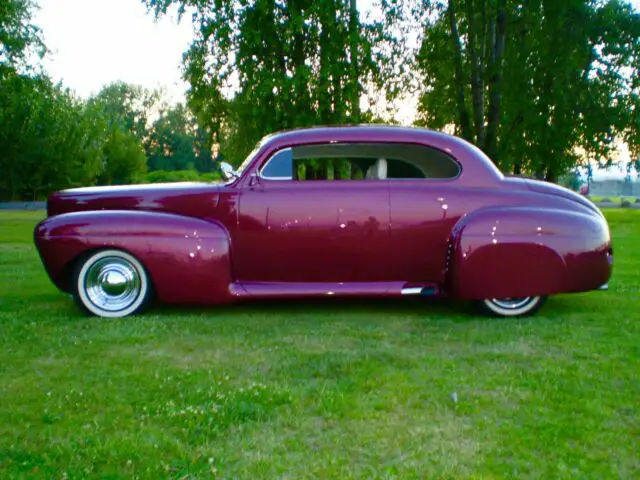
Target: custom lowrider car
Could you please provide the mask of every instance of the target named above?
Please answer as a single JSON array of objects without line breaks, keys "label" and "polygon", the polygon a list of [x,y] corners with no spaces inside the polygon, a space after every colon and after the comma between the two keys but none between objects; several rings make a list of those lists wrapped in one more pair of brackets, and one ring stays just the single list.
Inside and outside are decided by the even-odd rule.
[{"label": "custom lowrider car", "polygon": [[439,296],[476,301],[485,312],[500,316],[517,316],[534,313],[549,295],[605,288],[611,273],[613,256],[608,225],[599,210],[586,199],[566,189],[538,181],[505,177],[479,149],[461,139],[424,129],[377,126],[311,128],[280,133],[264,138],[237,171],[223,164],[227,183],[187,183],[81,188],[54,193],[48,200],[48,217],[35,228],[35,242],[49,276],[58,288],[73,295],[82,309],[101,317],[122,317],[140,311],[153,296],[165,303],[220,304],[244,299],[333,296]]}]

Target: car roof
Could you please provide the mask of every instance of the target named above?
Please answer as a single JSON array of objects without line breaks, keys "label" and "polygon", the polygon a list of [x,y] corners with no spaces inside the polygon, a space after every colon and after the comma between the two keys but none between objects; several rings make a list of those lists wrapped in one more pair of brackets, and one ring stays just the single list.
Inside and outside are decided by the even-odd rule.
[{"label": "car roof", "polygon": [[490,184],[502,179],[503,175],[495,165],[479,148],[463,139],[455,136],[425,128],[378,124],[369,125],[341,125],[308,127],[279,131],[265,137],[260,141],[260,150],[272,150],[299,145],[330,142],[335,143],[352,142],[367,143],[390,142],[419,144],[438,149],[451,155],[461,164],[463,173],[460,178],[463,179],[463,183]]}]

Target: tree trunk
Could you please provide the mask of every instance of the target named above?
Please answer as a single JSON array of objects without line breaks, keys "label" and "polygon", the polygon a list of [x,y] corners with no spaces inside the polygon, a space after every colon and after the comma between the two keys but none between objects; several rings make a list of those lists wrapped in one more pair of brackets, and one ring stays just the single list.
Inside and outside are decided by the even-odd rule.
[{"label": "tree trunk", "polygon": [[349,20],[350,42],[350,58],[351,70],[350,74],[351,88],[351,123],[359,123],[360,119],[360,97],[359,74],[358,56],[359,34],[359,21],[356,0],[349,0]]},{"label": "tree trunk", "polygon": [[514,175],[520,175],[522,172],[522,163],[521,159],[516,159],[513,166],[513,170],[512,170]]},{"label": "tree trunk", "polygon": [[295,109],[299,117],[294,119],[295,126],[305,126],[311,124],[310,119],[312,111],[311,102],[308,86],[308,76],[307,72],[308,68],[305,64],[305,55],[304,50],[305,36],[303,12],[299,5],[299,2],[292,2],[292,10],[294,30],[294,43],[292,60],[294,71],[294,87],[296,107]]},{"label": "tree trunk", "polygon": [[319,42],[320,56],[319,85],[317,97],[317,106],[321,124],[330,124],[331,108],[332,102],[330,90],[330,84],[331,58],[331,46],[328,32],[332,28],[329,24],[332,20],[325,14],[320,16],[320,31]]},{"label": "tree trunk", "polygon": [[449,0],[447,12],[449,19],[451,33],[451,37],[454,48],[455,76],[454,80],[455,84],[456,97],[460,127],[462,133],[462,137],[469,141],[473,141],[473,134],[469,115],[465,101],[462,56],[460,39],[457,26],[455,10],[454,0]]},{"label": "tree trunk", "polygon": [[498,0],[498,5],[496,17],[496,28],[495,41],[493,45],[492,60],[491,65],[492,73],[489,86],[490,90],[489,106],[485,146],[485,151],[494,162],[497,162],[498,158],[497,133],[501,115],[500,107],[502,94],[501,90],[502,76],[502,62],[504,54],[506,35],[506,0]]},{"label": "tree trunk", "polygon": [[[478,45],[482,38],[479,34],[473,0],[467,0],[468,30],[467,35],[469,52],[471,64],[471,84],[475,142],[478,147],[484,148],[485,137],[484,112],[484,97],[483,92],[484,88],[482,71]],[[481,0],[483,7],[485,0]]]}]

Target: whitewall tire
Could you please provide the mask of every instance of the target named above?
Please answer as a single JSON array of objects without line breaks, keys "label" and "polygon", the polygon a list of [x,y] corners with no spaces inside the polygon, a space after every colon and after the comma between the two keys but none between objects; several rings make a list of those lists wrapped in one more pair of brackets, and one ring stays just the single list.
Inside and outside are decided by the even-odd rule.
[{"label": "whitewall tire", "polygon": [[107,318],[119,318],[134,314],[142,310],[149,301],[151,290],[150,280],[146,271],[140,262],[133,256],[121,250],[108,249],[99,251],[89,255],[78,263],[74,280],[74,298],[81,308],[90,314]]},{"label": "whitewall tire", "polygon": [[546,300],[546,296],[530,296],[532,297],[509,298],[499,299],[495,298],[489,299],[485,299],[479,302],[479,306],[483,313],[495,316],[504,317],[517,317],[531,315],[540,309]]}]

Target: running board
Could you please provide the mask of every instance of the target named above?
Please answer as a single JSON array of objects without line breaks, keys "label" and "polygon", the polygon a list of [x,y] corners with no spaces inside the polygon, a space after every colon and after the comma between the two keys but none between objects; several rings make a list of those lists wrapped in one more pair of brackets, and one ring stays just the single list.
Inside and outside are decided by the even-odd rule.
[{"label": "running board", "polygon": [[395,297],[407,295],[436,296],[440,294],[440,290],[436,284],[421,284],[397,282],[235,282],[230,285],[230,291],[233,296],[240,297],[263,298],[283,298],[332,296],[341,297]]}]

